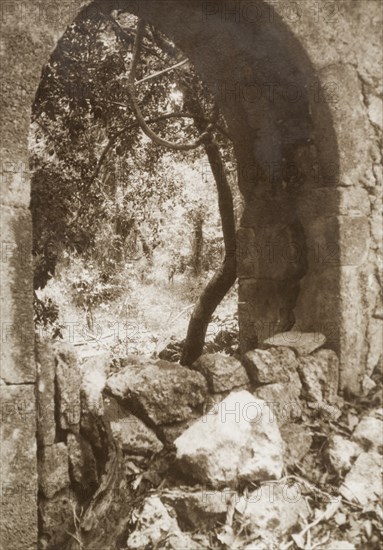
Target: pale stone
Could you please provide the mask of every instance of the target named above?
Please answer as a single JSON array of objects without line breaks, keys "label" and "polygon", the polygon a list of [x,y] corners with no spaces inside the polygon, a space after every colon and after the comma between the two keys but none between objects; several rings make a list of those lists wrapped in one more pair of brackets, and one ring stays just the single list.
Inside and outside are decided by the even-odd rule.
[{"label": "pale stone", "polygon": [[145,499],[141,512],[134,514],[136,521],[135,529],[129,536],[127,543],[128,548],[140,550],[149,547],[155,547],[168,535],[172,533],[178,533],[180,530],[175,518],[170,516],[168,509],[161,501],[159,497],[155,496],[151,496]]},{"label": "pale stone", "polygon": [[289,486],[285,483],[280,482],[271,484],[264,483],[255,491],[248,493],[247,497],[241,497],[235,508],[242,514],[242,520],[250,522],[251,528],[255,530],[260,534],[262,538],[272,532],[276,538],[282,536],[295,526],[301,523],[301,517],[306,518],[310,515],[310,511],[301,492],[301,488],[297,482]]},{"label": "pale stone", "polygon": [[378,453],[372,452],[367,453],[363,452],[359,456],[346,477],[340,489],[342,496],[348,500],[357,502],[364,506],[377,501],[381,498],[381,493],[382,457]]},{"label": "pale stone", "polygon": [[381,98],[374,96],[370,98],[368,109],[368,114],[370,119],[373,124],[378,126],[379,128],[383,129],[383,103]]},{"label": "pale stone", "polygon": [[354,460],[362,451],[362,448],[354,442],[344,438],[337,434],[331,436],[329,448],[327,452],[330,463],[339,475],[350,470]]},{"label": "pale stone", "polygon": [[383,454],[383,421],[377,418],[371,416],[367,416],[363,418],[355,429],[352,435],[352,439],[360,445],[366,452],[373,451]]},{"label": "pale stone", "polygon": [[214,487],[231,486],[243,481],[253,482],[258,480],[277,479],[281,477],[283,466],[283,443],[278,426],[268,406],[261,400],[257,399],[247,391],[233,392],[219,404],[211,409],[207,414],[196,422],[174,442],[177,450],[176,460],[178,465],[184,474],[203,483],[208,483]]}]

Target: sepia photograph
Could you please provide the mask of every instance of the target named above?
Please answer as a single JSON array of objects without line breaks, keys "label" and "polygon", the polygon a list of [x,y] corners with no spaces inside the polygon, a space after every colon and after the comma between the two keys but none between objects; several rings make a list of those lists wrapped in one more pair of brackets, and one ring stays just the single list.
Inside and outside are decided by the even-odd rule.
[{"label": "sepia photograph", "polygon": [[382,268],[383,0],[1,0],[1,177],[0,550],[381,550],[383,543],[383,325]]}]

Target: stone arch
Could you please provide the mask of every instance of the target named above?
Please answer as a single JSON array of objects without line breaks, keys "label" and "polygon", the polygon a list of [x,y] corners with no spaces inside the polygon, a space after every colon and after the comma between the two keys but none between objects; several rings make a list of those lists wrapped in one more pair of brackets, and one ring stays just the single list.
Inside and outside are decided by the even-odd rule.
[{"label": "stone arch", "polygon": [[[357,392],[365,366],[373,367],[379,357],[378,327],[382,317],[376,267],[381,236],[375,227],[381,213],[373,200],[379,187],[377,132],[381,123],[375,109],[379,107],[379,3],[372,0],[360,2],[341,1],[333,4],[323,1],[306,0],[287,4],[261,0],[231,2],[189,0],[106,0],[97,4],[103,9],[129,9],[154,23],[191,58],[199,74],[217,96],[235,142],[240,188],[247,204],[239,233],[240,316],[242,348],[247,349],[272,333],[296,325],[298,329],[323,332],[340,356],[343,386]],[[2,471],[9,474],[1,480],[11,488],[1,515],[2,536],[7,547],[24,549],[36,546],[37,532],[34,385],[36,378],[32,310],[31,229],[29,207],[28,139],[29,113],[43,65],[61,34],[86,2],[35,4],[30,0],[20,3],[5,2],[2,6],[3,114],[1,154],[2,158],[2,352],[1,389],[3,406]]]}]

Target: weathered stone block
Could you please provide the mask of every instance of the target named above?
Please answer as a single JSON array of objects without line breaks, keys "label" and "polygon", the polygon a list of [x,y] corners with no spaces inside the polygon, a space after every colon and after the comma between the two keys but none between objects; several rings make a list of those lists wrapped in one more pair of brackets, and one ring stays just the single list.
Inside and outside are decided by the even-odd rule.
[{"label": "weathered stone block", "polygon": [[207,380],[210,391],[213,393],[228,391],[238,387],[247,385],[249,381],[248,377],[244,368],[240,362],[236,358],[219,353],[213,354],[203,354],[192,366],[192,368],[200,372]]},{"label": "weathered stone block", "polygon": [[29,550],[37,546],[37,497],[36,430],[36,414],[34,388],[32,385],[0,386],[0,396],[2,416],[0,430],[0,477],[2,492],[0,515],[0,538],[5,549]]},{"label": "weathered stone block", "polygon": [[382,466],[381,455],[375,452],[364,452],[360,454],[347,475],[340,489],[341,495],[348,500],[357,502],[364,506],[379,501],[381,494],[381,482]]},{"label": "weathered stone block", "polygon": [[65,443],[57,443],[42,449],[40,455],[38,464],[39,474],[39,485],[46,498],[51,498],[59,491],[69,486],[70,482],[69,475],[68,450]]},{"label": "weathered stone block", "polygon": [[142,365],[134,365],[126,367],[120,372],[109,377],[107,381],[107,389],[115,396],[138,407],[155,425],[168,424],[185,420],[193,414],[193,410],[202,405],[207,395],[207,384],[205,378],[199,373],[170,362],[159,360],[159,361]]},{"label": "weathered stone block", "polygon": [[299,397],[301,386],[293,383],[274,383],[261,386],[253,392],[255,396],[266,403],[270,410],[270,417],[271,421],[277,421],[280,427],[287,423],[296,422],[302,415],[302,407],[299,401]]},{"label": "weathered stone block", "polygon": [[267,350],[255,349],[248,352],[243,356],[242,361],[247,371],[249,377],[253,384],[258,385],[277,383],[287,383],[291,382],[298,390],[298,394],[301,387],[300,380],[296,370],[298,365],[294,351],[286,347],[280,346],[271,348]]},{"label": "weathered stone block", "polygon": [[0,376],[7,384],[18,384],[34,382],[36,378],[36,374],[33,351],[35,335],[33,321],[33,298],[31,252],[31,229],[30,212],[23,209],[13,209],[7,206],[1,205],[0,221],[1,225],[2,245],[0,266],[1,292],[2,343],[1,350]]},{"label": "weathered stone block", "polygon": [[37,437],[39,445],[45,446],[52,445],[55,441],[56,432],[55,413],[55,360],[53,347],[46,341],[41,341],[37,340],[36,345],[37,377],[37,402],[38,406],[37,417]]}]

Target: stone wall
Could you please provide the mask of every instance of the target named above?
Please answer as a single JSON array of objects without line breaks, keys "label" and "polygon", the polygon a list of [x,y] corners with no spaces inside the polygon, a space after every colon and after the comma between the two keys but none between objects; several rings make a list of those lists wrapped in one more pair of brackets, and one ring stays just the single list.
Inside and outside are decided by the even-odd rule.
[{"label": "stone wall", "polygon": [[[340,357],[343,386],[358,392],[365,368],[369,374],[379,361],[381,345],[382,303],[379,293],[380,203],[381,176],[380,155],[382,91],[380,87],[381,50],[380,45],[381,12],[379,0],[280,2],[224,2],[129,0],[98,3],[108,9],[120,6],[139,12],[171,37],[191,60],[217,97],[232,135],[238,164],[240,188],[247,204],[239,236],[240,316],[242,349],[246,351],[271,333],[296,325],[300,330],[323,331]],[[36,374],[32,313],[31,230],[29,204],[28,137],[30,110],[43,66],[62,33],[81,8],[82,1],[37,3],[30,1],[3,2],[1,23],[2,93],[1,162],[1,218],[2,230],[1,295],[2,338],[0,389],[4,413],[2,427],[2,494],[1,533],[4,549],[34,549],[37,533],[34,389]],[[20,499],[18,484],[28,488]]]},{"label": "stone wall", "polygon": [[[39,550],[113,549],[118,543],[129,548],[145,548],[156,534],[156,527],[146,523],[147,534],[135,533],[138,510],[155,492],[178,514],[182,530],[173,522],[171,527],[179,539],[170,548],[210,548],[209,544],[192,542],[193,533],[203,537],[207,529],[217,530],[225,517],[227,505],[220,492],[230,491],[232,497],[240,484],[266,483],[282,477],[282,468],[294,467],[308,453],[313,440],[310,430],[301,423],[302,416],[315,420],[322,415],[331,419],[339,418],[342,401],[338,396],[339,380],[339,360],[332,350],[324,349],[325,339],[322,335],[286,333],[269,344],[268,350],[250,350],[241,360],[218,353],[202,355],[190,369],[168,361],[132,356],[112,360],[110,354],[102,352],[80,360],[69,344],[37,342],[37,441],[39,508]],[[285,507],[279,514],[282,527],[292,516],[295,523],[302,509],[303,499],[295,506],[281,500],[276,503]],[[208,511],[204,500],[215,495]],[[162,517],[160,533],[167,528],[167,522]]]}]

